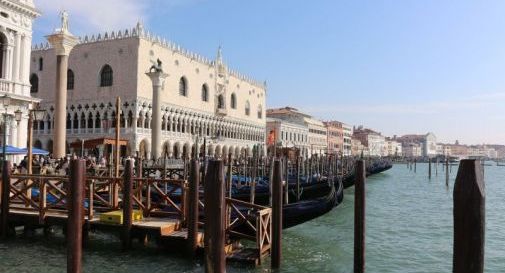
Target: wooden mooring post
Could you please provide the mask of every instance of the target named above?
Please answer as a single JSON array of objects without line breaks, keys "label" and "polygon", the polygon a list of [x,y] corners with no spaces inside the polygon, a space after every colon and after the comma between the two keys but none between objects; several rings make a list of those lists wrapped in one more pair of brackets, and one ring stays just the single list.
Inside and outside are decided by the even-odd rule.
[{"label": "wooden mooring post", "polygon": [[355,205],[354,228],[354,273],[363,273],[365,270],[365,203],[365,189],[366,177],[365,160],[358,160],[356,163],[356,170],[355,193]]},{"label": "wooden mooring post", "polygon": [[484,255],[485,233],[485,188],[484,177],[481,164],[476,160],[461,160],[455,183],[453,196],[454,204],[453,212],[454,216],[454,228],[453,273],[482,273],[484,270]]},{"label": "wooden mooring post", "polygon": [[210,273],[217,273],[226,272],[225,241],[225,210],[226,206],[225,201],[225,187],[223,163],[221,160],[211,160],[209,164],[204,186],[204,199],[205,205],[204,210],[205,216],[205,228],[204,232],[205,248],[205,272]]},{"label": "wooden mooring post", "polygon": [[273,179],[271,184],[272,190],[272,235],[271,258],[271,268],[276,269],[280,268],[281,262],[282,251],[281,247],[282,237],[282,220],[283,192],[282,165],[280,160],[275,160],[274,163],[273,175]]},{"label": "wooden mooring post", "polygon": [[285,175],[284,192],[284,204],[289,204],[289,166],[289,160],[286,156],[284,164],[285,171]]},{"label": "wooden mooring post", "polygon": [[84,198],[85,176],[86,169],[85,168],[85,160],[79,159],[75,159],[70,161],[70,174],[68,182],[68,209],[67,232],[67,273],[78,273],[82,272],[82,232],[84,220],[84,208],[83,204]]},{"label": "wooden mooring post", "polygon": [[193,256],[196,252],[198,247],[198,234],[199,200],[200,169],[200,162],[196,159],[192,159],[191,164],[189,181],[188,208],[188,220],[187,228],[188,232],[187,241],[187,250],[188,254]]},{"label": "wooden mooring post", "polygon": [[429,164],[428,168],[429,166],[428,171],[429,175],[429,179],[431,179],[432,175],[432,161],[430,157],[428,160],[428,166]]},{"label": "wooden mooring post", "polygon": [[418,158],[414,159],[414,173],[416,173],[417,169],[417,159]]},{"label": "wooden mooring post", "polygon": [[297,156],[296,163],[296,200],[297,202],[300,201],[300,158],[301,157]]},{"label": "wooden mooring post", "polygon": [[127,250],[131,248],[131,234],[132,226],[133,218],[132,220],[133,206],[133,200],[132,196],[133,190],[133,165],[131,160],[126,160],[124,172],[123,187],[123,221],[122,240],[122,244],[123,250]]},{"label": "wooden mooring post", "polygon": [[449,183],[449,160],[447,157],[445,164],[445,168],[446,182],[447,186]]},{"label": "wooden mooring post", "polygon": [[3,161],[2,172],[2,178],[1,211],[0,225],[1,231],[0,229],[2,239],[6,239],[9,231],[8,217],[9,213],[9,208],[10,188],[10,184],[11,166],[10,161]]}]

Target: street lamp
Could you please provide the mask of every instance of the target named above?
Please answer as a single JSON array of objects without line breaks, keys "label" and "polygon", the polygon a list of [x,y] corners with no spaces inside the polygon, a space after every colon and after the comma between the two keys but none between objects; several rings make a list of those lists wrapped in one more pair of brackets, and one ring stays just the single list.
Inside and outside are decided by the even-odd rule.
[{"label": "street lamp", "polygon": [[6,133],[7,127],[7,111],[11,101],[11,99],[8,95],[4,95],[1,99],[3,105],[5,109],[5,113],[3,115],[3,122],[4,120],[3,129],[3,141],[2,158],[2,162],[5,162],[6,160],[6,141],[7,131]]},{"label": "street lamp", "polygon": [[38,108],[38,104],[33,109],[29,111],[28,128],[28,155],[27,170],[28,174],[32,174],[32,159],[33,155],[32,151],[33,143],[33,124],[34,120],[36,122],[44,120],[46,112],[45,110],[42,110]]}]

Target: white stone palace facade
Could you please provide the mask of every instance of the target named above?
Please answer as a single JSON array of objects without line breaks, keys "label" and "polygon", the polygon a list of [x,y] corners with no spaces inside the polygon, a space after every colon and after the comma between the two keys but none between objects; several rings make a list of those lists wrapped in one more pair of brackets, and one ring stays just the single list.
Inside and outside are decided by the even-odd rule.
[{"label": "white stone palace facade", "polygon": [[[68,63],[67,84],[66,129],[67,145],[80,140],[104,137],[114,138],[116,98],[121,97],[120,138],[128,140],[128,147],[122,154],[134,154],[138,151],[144,158],[151,158],[153,90],[153,84],[150,77],[145,74],[159,58],[166,77],[161,88],[161,144],[162,154],[173,157],[190,156],[198,137],[201,150],[205,137],[207,144],[207,155],[221,156],[229,154],[237,155],[246,153],[250,154],[255,146],[264,151],[266,118],[265,112],[266,96],[266,84],[255,81],[228,68],[223,61],[220,49],[213,61],[146,32],[140,23],[135,28],[114,32],[82,37],[69,54]],[[42,99],[41,106],[48,111],[47,119],[34,127],[35,146],[51,150],[53,143],[56,77],[56,61],[54,49],[47,44],[33,47],[31,58],[31,95]]]},{"label": "white stone palace facade", "polygon": [[[9,96],[10,102],[6,109],[1,101],[0,104],[0,113],[6,113],[8,117],[7,128],[6,132],[1,132],[7,134],[7,145],[23,148],[27,146],[28,112],[32,107],[33,103],[39,101],[30,96],[29,70],[30,66],[30,58],[32,35],[32,25],[33,21],[39,14],[31,0],[0,0],[0,97]],[[14,118],[14,112],[18,110],[22,112],[21,120],[18,123]],[[3,118],[0,118],[0,122],[4,123]]]},{"label": "white stone palace facade", "polygon": [[303,124],[288,121],[288,120],[267,117],[267,135],[269,135],[272,131],[275,138],[274,142],[278,147],[285,148],[283,147],[299,149],[301,157],[308,157],[309,144],[308,137],[309,131],[308,127]]}]

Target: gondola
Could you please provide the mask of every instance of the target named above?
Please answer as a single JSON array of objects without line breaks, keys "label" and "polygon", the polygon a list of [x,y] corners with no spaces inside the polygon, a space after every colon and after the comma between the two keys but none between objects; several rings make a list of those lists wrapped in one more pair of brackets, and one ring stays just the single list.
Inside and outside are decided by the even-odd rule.
[{"label": "gondola", "polygon": [[329,212],[343,200],[343,185],[341,182],[337,182],[337,185],[331,182],[331,189],[327,196],[317,198],[284,205],[283,208],[283,227],[284,229],[292,227],[298,225],[316,218]]},{"label": "gondola", "polygon": [[[288,196],[288,201],[296,200],[300,201],[313,199],[325,196],[330,192],[330,185],[327,177],[321,177],[313,176],[313,178],[308,180],[303,176],[300,180],[300,196],[298,200],[297,195],[297,191],[296,178],[290,177],[289,181]],[[270,197],[270,187],[267,179],[263,178],[258,181],[255,188],[255,204],[264,205],[268,205]],[[236,180],[232,178],[232,198],[244,201],[250,201],[251,195],[251,187],[247,184],[238,188],[238,184]]]},{"label": "gondola", "polygon": [[[340,181],[336,180],[330,187],[330,192],[325,196],[310,200],[306,200],[283,205],[282,215],[283,217],[283,229],[285,229],[299,225],[321,216],[329,212],[343,200],[343,185]],[[252,235],[256,232],[249,226],[245,224],[235,228],[241,233]],[[247,209],[243,208],[242,214],[246,214]],[[232,218],[237,216],[232,214]]]},{"label": "gondola", "polygon": [[[380,162],[376,162],[367,167],[366,172],[366,177],[386,171],[392,168],[392,164],[388,161],[382,161]],[[343,180],[344,188],[350,188],[348,187],[354,186],[355,180],[355,173],[354,169],[353,169],[343,177]]]}]

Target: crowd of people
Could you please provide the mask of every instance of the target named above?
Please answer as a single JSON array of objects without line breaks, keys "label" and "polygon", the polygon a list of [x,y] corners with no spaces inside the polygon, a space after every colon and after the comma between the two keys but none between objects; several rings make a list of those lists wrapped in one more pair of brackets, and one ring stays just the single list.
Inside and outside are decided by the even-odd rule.
[{"label": "crowd of people", "polygon": [[[32,155],[32,174],[45,174],[68,175],[70,160],[76,157],[75,155],[71,156],[64,157],[60,159],[54,159],[49,155]],[[83,158],[86,162],[86,168],[88,169],[107,168],[107,159],[104,157],[97,158],[93,156],[86,156]],[[18,164],[14,163],[12,170],[14,174],[28,174],[28,156],[24,156],[24,157]]]}]

